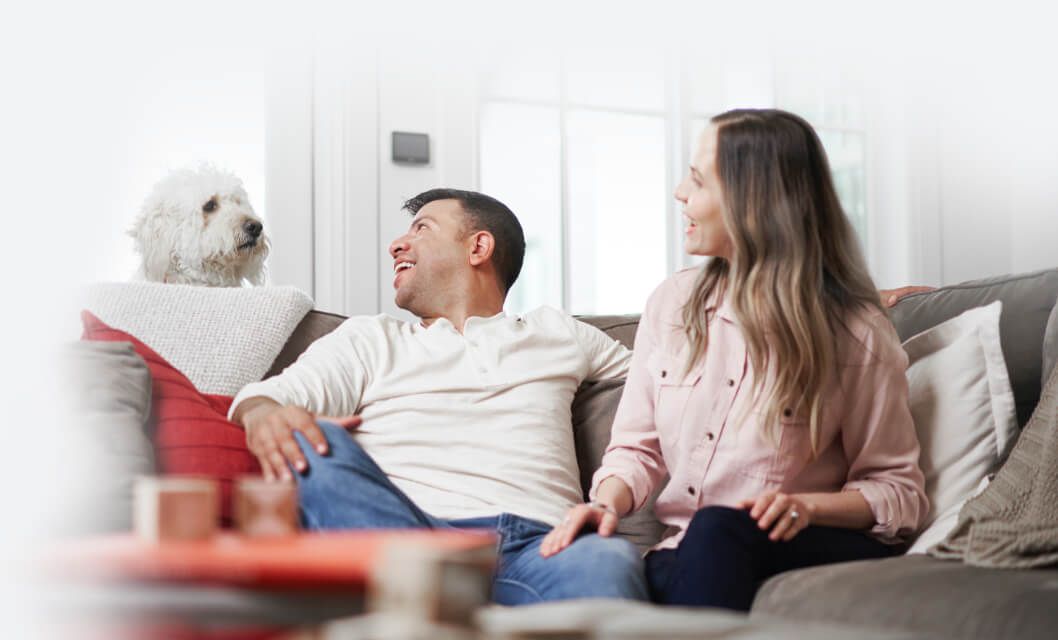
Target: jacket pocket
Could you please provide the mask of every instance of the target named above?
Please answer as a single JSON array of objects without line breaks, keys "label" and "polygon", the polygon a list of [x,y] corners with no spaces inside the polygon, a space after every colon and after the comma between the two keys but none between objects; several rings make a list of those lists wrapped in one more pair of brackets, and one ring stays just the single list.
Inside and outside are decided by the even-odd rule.
[{"label": "jacket pocket", "polygon": [[801,455],[808,442],[808,421],[793,414],[780,416],[779,440],[775,443],[767,436],[762,411],[751,411],[747,419],[739,428],[738,436],[740,459],[740,472],[745,475],[772,483],[781,483],[795,456]]},{"label": "jacket pocket", "polygon": [[[654,384],[654,415],[655,427],[660,434],[668,434],[672,437],[662,437],[662,447],[676,440],[675,436],[680,432],[685,411],[691,396],[701,378],[701,367],[685,373],[686,363],[682,358],[668,354],[655,352],[648,358],[647,367]],[[663,451],[667,458],[668,451]]]}]

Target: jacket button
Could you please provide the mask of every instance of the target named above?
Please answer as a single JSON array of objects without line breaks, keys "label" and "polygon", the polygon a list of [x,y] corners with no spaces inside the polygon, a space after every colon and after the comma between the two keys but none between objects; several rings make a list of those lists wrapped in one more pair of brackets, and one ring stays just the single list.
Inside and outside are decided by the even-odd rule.
[{"label": "jacket button", "polygon": [[693,486],[689,486],[688,485],[687,490],[690,495],[695,495],[696,491],[694,487]]},{"label": "jacket button", "polygon": [[712,441],[714,438],[714,434],[711,432],[707,432],[706,435],[706,439],[710,441]]},{"label": "jacket button", "polygon": [[663,370],[661,372],[661,377],[664,378],[666,377],[667,373],[667,371]]},{"label": "jacket button", "polygon": [[729,387],[733,387],[735,384],[735,380],[733,379],[728,379],[727,384]]}]

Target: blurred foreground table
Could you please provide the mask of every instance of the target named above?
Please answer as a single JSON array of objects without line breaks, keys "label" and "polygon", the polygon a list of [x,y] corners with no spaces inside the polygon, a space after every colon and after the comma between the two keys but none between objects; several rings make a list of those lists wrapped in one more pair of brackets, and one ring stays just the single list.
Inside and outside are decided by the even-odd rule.
[{"label": "blurred foreground table", "polygon": [[[381,584],[406,589],[431,579],[438,585],[451,578],[432,578],[424,564],[472,557],[479,567],[495,557],[496,537],[492,531],[371,530],[346,532],[304,533],[283,538],[257,539],[226,532],[204,542],[147,543],[130,534],[66,541],[43,560],[41,574],[47,585],[47,606],[59,637],[69,627],[76,637],[256,638],[279,637],[293,630],[364,612],[369,591]],[[386,575],[398,570],[404,575]]]}]

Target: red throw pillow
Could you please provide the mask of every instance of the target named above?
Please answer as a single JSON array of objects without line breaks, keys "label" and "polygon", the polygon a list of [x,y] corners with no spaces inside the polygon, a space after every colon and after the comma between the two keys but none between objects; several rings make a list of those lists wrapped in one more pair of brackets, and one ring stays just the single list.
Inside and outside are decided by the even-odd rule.
[{"label": "red throw pillow", "polygon": [[262,468],[246,447],[244,430],[225,418],[234,397],[200,393],[190,380],[152,349],[132,335],[109,326],[88,311],[82,311],[83,340],[130,342],[135,350],[146,362],[152,376],[152,414],[155,424],[154,443],[158,471],[163,474],[189,474],[209,476],[219,481],[222,495],[221,516],[223,525],[231,525],[233,482],[237,477],[248,474],[260,474]]}]

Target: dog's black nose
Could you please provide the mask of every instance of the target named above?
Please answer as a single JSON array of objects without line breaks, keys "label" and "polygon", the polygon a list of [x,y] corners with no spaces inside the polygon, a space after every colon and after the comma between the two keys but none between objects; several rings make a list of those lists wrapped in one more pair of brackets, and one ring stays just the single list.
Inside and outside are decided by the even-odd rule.
[{"label": "dog's black nose", "polygon": [[249,221],[244,222],[243,227],[244,232],[252,238],[256,238],[260,236],[263,226],[260,222],[247,220]]}]

